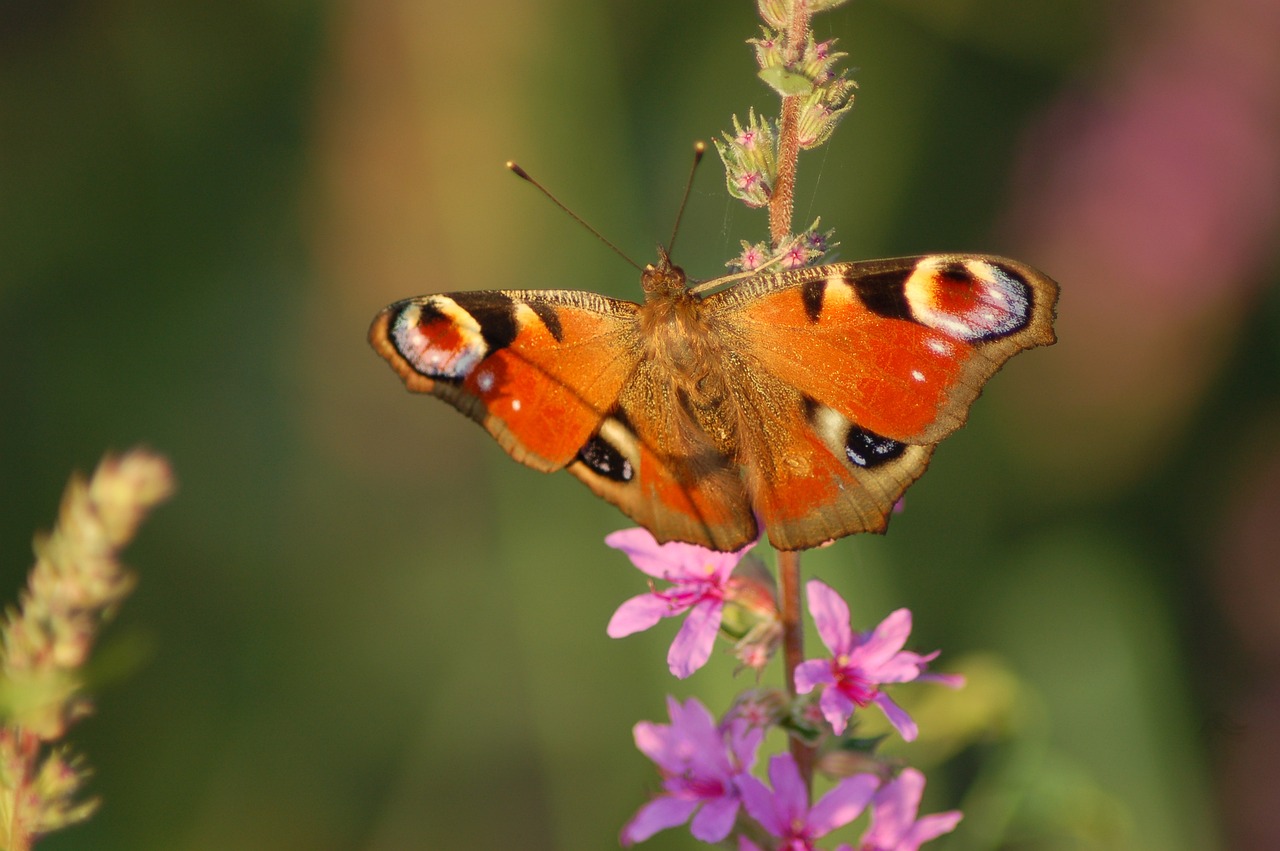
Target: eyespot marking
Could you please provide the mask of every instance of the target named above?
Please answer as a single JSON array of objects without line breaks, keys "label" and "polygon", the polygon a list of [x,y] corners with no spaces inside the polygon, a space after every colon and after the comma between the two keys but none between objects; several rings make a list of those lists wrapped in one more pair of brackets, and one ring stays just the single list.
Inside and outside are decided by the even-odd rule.
[{"label": "eyespot marking", "polygon": [[471,313],[447,296],[438,295],[421,302],[407,302],[393,318],[390,333],[396,349],[415,371],[429,378],[457,382],[466,377],[490,351],[479,324]]},{"label": "eyespot marking", "polygon": [[631,481],[635,474],[634,466],[619,444],[624,443],[634,448],[631,437],[622,423],[613,418],[608,418],[602,423],[600,432],[592,436],[578,452],[576,458],[597,474],[616,482],[625,483]]},{"label": "eyespot marking", "polygon": [[871,469],[894,460],[901,456],[906,450],[908,445],[882,436],[856,425],[851,425],[845,439],[845,452],[850,462],[859,467]]},{"label": "eyespot marking", "polygon": [[1017,272],[984,259],[936,256],[922,259],[903,285],[904,297],[915,319],[923,324],[966,342],[979,342],[1001,338],[1020,331],[1030,323],[1032,314],[1031,291],[1027,283]]}]

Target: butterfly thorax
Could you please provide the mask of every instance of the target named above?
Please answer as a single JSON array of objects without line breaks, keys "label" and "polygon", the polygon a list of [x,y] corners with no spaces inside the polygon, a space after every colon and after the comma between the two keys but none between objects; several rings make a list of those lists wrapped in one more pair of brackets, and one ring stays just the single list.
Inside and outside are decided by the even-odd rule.
[{"label": "butterfly thorax", "polygon": [[639,321],[646,350],[644,360],[671,399],[671,434],[679,436],[680,450],[694,452],[696,445],[706,446],[708,441],[719,452],[729,456],[736,454],[735,435],[737,430],[732,400],[721,365],[726,361],[719,336],[709,323],[702,297],[687,288],[683,270],[671,264],[665,252],[660,250],[660,264],[645,268],[641,280],[647,299],[640,309]]}]

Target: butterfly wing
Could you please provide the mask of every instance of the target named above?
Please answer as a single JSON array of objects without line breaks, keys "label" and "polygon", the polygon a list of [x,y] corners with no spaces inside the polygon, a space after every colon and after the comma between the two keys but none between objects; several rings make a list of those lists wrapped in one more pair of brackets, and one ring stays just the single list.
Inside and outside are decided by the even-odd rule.
[{"label": "butterfly wing", "polygon": [[1058,286],[1034,269],[1005,259],[970,255],[937,255],[928,257],[835,264],[756,278],[706,298],[706,315],[717,325],[726,350],[736,352],[743,362],[735,367],[741,379],[730,386],[743,413],[740,456],[748,470],[748,485],[772,541],[783,550],[807,547],[853,532],[883,530],[894,501],[925,469],[934,445],[961,425],[985,381],[1012,355],[1029,347],[1054,343],[1052,324]]},{"label": "butterfly wing", "polygon": [[376,317],[368,335],[373,348],[390,363],[411,391],[434,394],[481,424],[513,458],[543,472],[566,469],[661,540],[684,540],[723,550],[736,549],[755,538],[756,527],[737,468],[696,434],[691,435],[673,397],[671,381],[644,356],[645,347],[637,321],[638,305],[585,292],[556,290],[471,292],[423,296],[392,304]]},{"label": "butterfly wing", "polygon": [[634,370],[638,357],[635,304],[579,291],[483,291],[422,296],[391,304],[375,318],[368,335],[373,348],[390,363],[411,391],[434,394],[481,424],[514,459],[547,473],[568,466],[587,445],[618,398],[623,383]]}]

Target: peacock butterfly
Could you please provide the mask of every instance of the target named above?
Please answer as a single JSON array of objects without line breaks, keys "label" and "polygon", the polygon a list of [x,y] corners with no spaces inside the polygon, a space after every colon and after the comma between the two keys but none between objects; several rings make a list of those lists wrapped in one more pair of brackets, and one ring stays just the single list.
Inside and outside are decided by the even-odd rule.
[{"label": "peacock butterfly", "polygon": [[986,380],[1011,356],[1029,347],[1052,344],[1057,284],[1033,268],[1004,258],[960,254],[840,263],[754,276],[705,296],[727,278],[689,287],[684,272],[660,249],[660,262],[642,270],[643,305],[574,290],[480,291],[421,296],[393,303],[376,316],[368,335],[373,348],[390,363],[411,391],[434,394],[481,424],[514,459],[543,472],[566,469],[662,541],[679,540],[727,552],[757,538],[759,521],[778,550],[804,549],[856,532],[883,531],[893,504],[926,467],[935,445],[961,425]]}]

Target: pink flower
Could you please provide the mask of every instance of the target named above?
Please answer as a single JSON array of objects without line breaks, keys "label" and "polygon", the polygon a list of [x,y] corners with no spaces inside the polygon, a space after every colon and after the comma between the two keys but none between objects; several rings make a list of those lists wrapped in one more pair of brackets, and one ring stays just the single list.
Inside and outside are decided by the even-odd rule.
[{"label": "pink flower", "polygon": [[785,254],[781,262],[781,266],[786,269],[796,269],[804,267],[809,261],[810,256],[802,242],[796,242]]},{"label": "pink flower", "polygon": [[821,684],[824,688],[818,704],[837,736],[843,732],[854,709],[876,703],[903,738],[911,742],[917,735],[917,727],[909,715],[880,690],[879,685],[912,681],[920,677],[926,666],[937,654],[922,655],[902,650],[911,630],[911,612],[904,608],[892,613],[867,636],[851,631],[847,604],[832,588],[814,579],[807,586],[810,611],[822,641],[833,656],[828,660],[807,660],[797,667],[795,675],[797,693],[806,694]]},{"label": "pink flower", "polygon": [[[807,788],[791,755],[782,753],[771,758],[768,771],[773,788],[772,793],[760,780],[747,775],[740,780],[742,802],[749,814],[770,834],[783,840],[778,847],[787,851],[814,851],[814,841],[855,819],[871,800],[879,784],[878,778],[870,774],[860,774],[842,780],[811,808]],[[739,846],[745,849],[755,847],[749,842]]]},{"label": "pink flower", "polygon": [[916,818],[925,782],[924,774],[915,769],[907,768],[895,779],[883,785],[874,796],[870,827],[862,837],[858,851],[917,851],[920,845],[953,830],[963,816],[959,811],[950,811]]},{"label": "pink flower", "polygon": [[732,264],[743,271],[752,271],[762,266],[766,259],[765,246],[761,243],[751,245],[742,240],[743,251]]},{"label": "pink flower", "polygon": [[616,610],[607,627],[609,637],[618,638],[648,629],[664,618],[690,612],[668,652],[668,665],[673,675],[683,679],[705,664],[709,658],[721,620],[730,574],[753,543],[734,553],[723,553],[680,542],[658,543],[646,529],[638,528],[613,533],[605,538],[606,545],[625,552],[636,567],[648,575],[672,583],[670,588],[659,590],[651,586],[650,592],[629,599]]},{"label": "pink flower", "polygon": [[656,763],[663,776],[663,793],[642,807],[621,832],[620,841],[625,847],[644,840],[662,830],[683,824],[692,818],[691,834],[700,841],[714,843],[724,840],[733,828],[741,803],[738,783],[753,767],[764,730],[739,721],[719,728],[708,710],[693,697],[683,705],[669,696],[668,703],[671,725],[642,722],[633,728],[637,747]]}]

